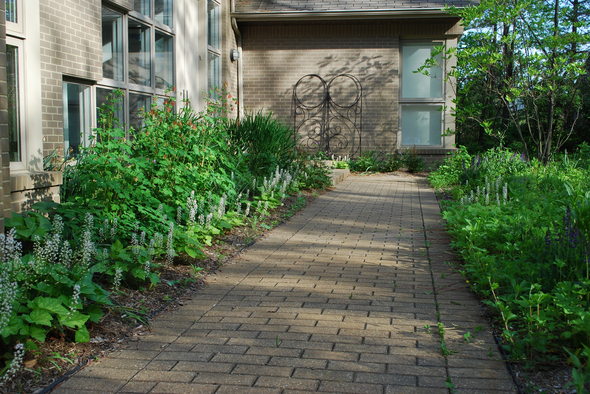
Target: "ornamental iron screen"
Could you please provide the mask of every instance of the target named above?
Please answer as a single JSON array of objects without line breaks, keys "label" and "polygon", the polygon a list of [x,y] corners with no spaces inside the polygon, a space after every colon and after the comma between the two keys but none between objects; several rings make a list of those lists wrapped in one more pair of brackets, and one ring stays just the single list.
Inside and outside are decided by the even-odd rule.
[{"label": "ornamental iron screen", "polygon": [[363,94],[361,82],[354,76],[349,74],[340,74],[327,81],[317,74],[310,74],[303,76],[293,87],[293,111],[294,128],[300,148],[309,153],[323,152],[329,155],[347,156],[352,157],[361,153],[362,143],[362,124]]}]

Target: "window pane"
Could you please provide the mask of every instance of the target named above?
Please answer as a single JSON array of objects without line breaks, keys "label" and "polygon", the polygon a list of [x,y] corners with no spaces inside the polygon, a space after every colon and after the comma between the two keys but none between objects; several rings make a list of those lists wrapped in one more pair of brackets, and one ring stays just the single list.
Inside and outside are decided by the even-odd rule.
[{"label": "window pane", "polygon": [[74,156],[78,154],[81,146],[88,146],[91,130],[90,101],[90,86],[65,82],[63,86],[63,95],[64,107],[63,111],[64,121],[64,139],[66,156]]},{"label": "window pane", "polygon": [[155,37],[156,64],[155,65],[156,88],[165,89],[171,88],[174,84],[174,68],[173,45],[173,37],[156,31]]},{"label": "window pane", "polygon": [[215,48],[220,48],[220,39],[219,16],[219,11],[220,5],[212,1],[209,1],[208,6],[208,45]]},{"label": "window pane", "polygon": [[[96,89],[97,111],[97,122],[99,127],[105,126],[101,122],[101,114],[100,110],[103,105],[106,104],[109,99],[112,99],[111,95],[112,95],[114,91],[110,89],[98,88]],[[114,104],[114,115],[117,122],[116,127],[123,127],[124,123],[124,98],[120,97]]]},{"label": "window pane", "polygon": [[174,26],[173,25],[173,0],[155,0],[155,12],[154,19],[159,22],[170,27]]},{"label": "window pane", "polygon": [[150,31],[149,27],[133,20],[129,19],[128,37],[129,55],[129,82],[131,83],[149,86],[151,85],[151,65],[150,42]]},{"label": "window pane", "polygon": [[150,11],[151,5],[151,0],[134,0],[134,10],[148,17],[151,17],[151,9]]},{"label": "window pane", "polygon": [[217,88],[221,87],[220,68],[220,56],[214,53],[209,52],[208,57],[208,90],[210,91]]},{"label": "window pane", "polygon": [[103,7],[102,14],[102,34],[103,56],[103,77],[120,81],[123,81],[123,32],[122,27],[123,19],[122,15],[112,10]]},{"label": "window pane", "polygon": [[441,146],[442,116],[442,106],[424,105],[404,105],[402,108],[401,122],[402,134],[402,145],[406,146],[417,145],[424,145]]},{"label": "window pane", "polygon": [[425,64],[426,61],[432,57],[432,51],[435,45],[433,44],[408,44],[403,46],[402,53],[403,60],[402,67],[402,98],[442,98],[442,56],[436,56],[436,65],[428,69],[429,76],[416,71]]},{"label": "window pane", "polygon": [[130,126],[137,130],[141,129],[143,125],[144,121],[144,113],[150,111],[151,107],[151,97],[147,95],[143,95],[131,93],[129,95]]},{"label": "window pane", "polygon": [[10,161],[21,162],[21,134],[20,111],[20,90],[18,52],[18,48],[7,44],[6,49],[7,90],[8,110],[9,147]]},{"label": "window pane", "polygon": [[6,22],[18,23],[17,6],[17,0],[5,0]]}]

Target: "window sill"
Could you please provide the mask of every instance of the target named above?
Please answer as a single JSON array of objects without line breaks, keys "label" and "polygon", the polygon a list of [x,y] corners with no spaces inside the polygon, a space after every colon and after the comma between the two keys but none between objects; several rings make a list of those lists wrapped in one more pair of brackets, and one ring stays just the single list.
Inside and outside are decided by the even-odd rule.
[{"label": "window sill", "polygon": [[20,172],[15,172],[11,173],[11,192],[48,188],[56,186],[61,186],[63,182],[63,176],[61,172],[35,172],[24,171]]},{"label": "window sill", "polygon": [[398,149],[399,152],[411,151],[419,155],[445,155],[449,153],[454,152],[458,149],[455,148],[443,148],[439,146],[434,147],[418,146],[420,147],[410,146],[403,146]]}]

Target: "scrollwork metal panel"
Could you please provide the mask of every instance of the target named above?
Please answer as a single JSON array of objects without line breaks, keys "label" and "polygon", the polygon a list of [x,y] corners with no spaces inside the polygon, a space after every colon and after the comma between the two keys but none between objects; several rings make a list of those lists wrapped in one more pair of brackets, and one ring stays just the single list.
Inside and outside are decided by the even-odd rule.
[{"label": "scrollwork metal panel", "polygon": [[362,147],[362,124],[363,94],[361,82],[354,76],[349,74],[341,74],[334,77],[328,82],[316,74],[308,74],[300,79],[293,88],[293,111],[294,127],[299,145],[304,150],[311,153],[324,152],[330,155],[355,156],[361,153]]}]

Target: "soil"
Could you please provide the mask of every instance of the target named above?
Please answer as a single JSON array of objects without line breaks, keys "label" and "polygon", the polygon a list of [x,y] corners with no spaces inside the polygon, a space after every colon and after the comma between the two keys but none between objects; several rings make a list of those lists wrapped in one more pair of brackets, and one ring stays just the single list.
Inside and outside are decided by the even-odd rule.
[{"label": "soil", "polygon": [[[227,261],[253,244],[270,230],[281,224],[314,199],[317,193],[303,192],[298,195],[286,199],[282,205],[257,222],[256,226],[249,224],[234,228],[215,239],[212,246],[203,250],[208,258],[196,260],[185,257],[177,258],[172,266],[163,266],[160,272],[161,282],[152,288],[124,289],[112,297],[115,307],[108,310],[100,323],[89,326],[91,337],[90,343],[73,343],[71,339],[60,336],[48,337],[46,342],[41,344],[39,350],[25,354],[25,366],[10,383],[0,388],[0,392],[21,393],[48,393],[59,384],[88,363],[100,358],[117,349],[129,341],[148,333],[150,320],[159,314],[174,309],[190,299],[195,292],[207,284],[207,275],[213,273]],[[195,272],[192,265],[203,268],[200,272]]]}]

